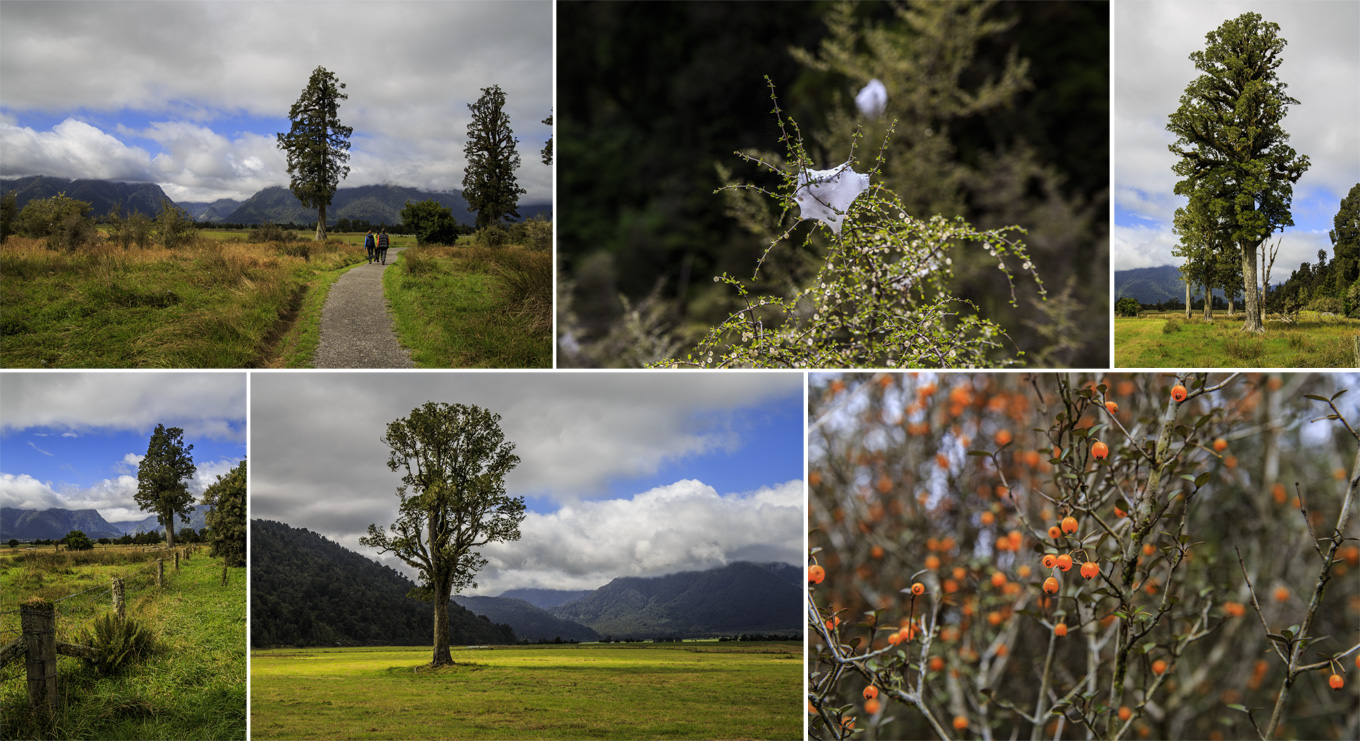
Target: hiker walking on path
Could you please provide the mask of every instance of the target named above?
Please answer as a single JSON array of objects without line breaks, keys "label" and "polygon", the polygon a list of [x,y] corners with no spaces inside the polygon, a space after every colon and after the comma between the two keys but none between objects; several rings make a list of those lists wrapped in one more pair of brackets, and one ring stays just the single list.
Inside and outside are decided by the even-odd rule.
[{"label": "hiker walking on path", "polygon": [[377,245],[377,254],[383,265],[385,265],[387,253],[389,246],[389,238],[384,227],[379,233]]},{"label": "hiker walking on path", "polygon": [[371,264],[374,260],[375,256],[375,241],[373,232],[370,228],[365,238],[365,246],[367,253],[367,264]]}]

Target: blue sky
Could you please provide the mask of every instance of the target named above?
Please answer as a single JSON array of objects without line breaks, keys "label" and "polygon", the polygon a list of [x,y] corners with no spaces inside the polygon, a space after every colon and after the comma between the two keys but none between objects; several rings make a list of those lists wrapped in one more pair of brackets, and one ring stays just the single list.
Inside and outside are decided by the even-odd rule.
[{"label": "blue sky", "polygon": [[316,531],[354,551],[379,557],[357,544],[371,522],[385,527],[396,518],[398,476],[386,468],[388,450],[380,440],[387,424],[427,401],[475,404],[502,415],[501,428],[522,461],[505,479],[508,492],[525,497],[529,511],[518,542],[488,546],[479,594],[496,594],[513,587],[595,588],[620,575],[653,575],[718,566],[736,560],[800,562],[804,527],[803,444],[803,381],[800,373],[552,373],[252,374],[252,517],[275,520]]},{"label": "blue sky", "polygon": [[1177,158],[1166,148],[1175,138],[1164,129],[1186,86],[1199,74],[1188,55],[1205,47],[1205,34],[1244,12],[1256,12],[1280,26],[1279,35],[1288,42],[1277,74],[1300,104],[1290,107],[1283,123],[1293,149],[1311,159],[1311,167],[1295,186],[1292,210],[1295,225],[1271,237],[1280,240],[1280,252],[1271,275],[1272,284],[1284,280],[1302,261],[1316,263],[1319,248],[1332,255],[1328,235],[1341,200],[1360,180],[1360,136],[1355,135],[1360,108],[1360,3],[1323,0],[1297,0],[1288,2],[1123,2],[1114,7],[1115,55],[1114,103],[1115,211],[1113,241],[1116,270],[1180,263],[1170,254],[1178,239],[1171,231],[1172,215],[1186,200],[1172,193],[1178,177],[1171,170]]},{"label": "blue sky", "polygon": [[28,509],[96,509],[110,522],[144,519],[148,515],[135,505],[137,465],[145,451],[156,423],[185,430],[184,441],[194,446],[191,455],[199,470],[189,488],[196,495],[246,456],[245,373],[62,373],[60,372],[0,374],[0,506]]},{"label": "blue sky", "polygon": [[267,186],[287,184],[286,162],[274,135],[289,128],[287,114],[317,66],[327,67],[346,87],[339,119],[352,128],[350,174],[341,187],[386,183],[436,190],[461,189],[469,106],[492,84],[501,86],[522,160],[518,175],[525,203],[551,200],[551,171],[537,156],[551,132],[543,122],[552,107],[552,3],[542,0],[463,2],[40,2],[5,0],[0,13],[0,177],[43,175],[159,183],[171,198],[182,201],[243,199]]}]

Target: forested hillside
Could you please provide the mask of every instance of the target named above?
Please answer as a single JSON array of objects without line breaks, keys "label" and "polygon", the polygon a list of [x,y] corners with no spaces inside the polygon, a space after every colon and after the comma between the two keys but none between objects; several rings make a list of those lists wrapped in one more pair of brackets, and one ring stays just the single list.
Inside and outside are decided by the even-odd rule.
[{"label": "forested hillside", "polygon": [[[420,645],[432,643],[433,611],[432,604],[406,596],[416,585],[398,571],[375,562],[310,531],[267,520],[251,520],[251,639],[253,647],[341,645]],[[448,608],[452,645],[515,643],[514,631],[451,602]]]}]

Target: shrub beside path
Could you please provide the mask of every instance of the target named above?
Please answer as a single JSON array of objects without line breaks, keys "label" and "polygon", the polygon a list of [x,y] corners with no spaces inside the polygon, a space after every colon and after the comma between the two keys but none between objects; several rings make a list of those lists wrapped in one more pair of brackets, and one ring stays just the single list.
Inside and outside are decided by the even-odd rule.
[{"label": "shrub beside path", "polygon": [[389,250],[387,267],[376,263],[356,266],[338,279],[332,287],[323,306],[318,346],[313,361],[315,368],[415,368],[408,350],[398,342],[383,292],[382,277],[383,271],[394,264],[395,258],[405,248],[393,248]]}]

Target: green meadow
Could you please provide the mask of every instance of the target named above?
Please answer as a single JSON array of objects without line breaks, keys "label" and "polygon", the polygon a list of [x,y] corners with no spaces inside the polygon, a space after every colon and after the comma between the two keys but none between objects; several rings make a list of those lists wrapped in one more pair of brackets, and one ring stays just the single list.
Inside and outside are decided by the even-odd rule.
[{"label": "green meadow", "polygon": [[[143,552],[139,546],[99,548],[84,552],[0,548],[0,642],[7,643],[19,634],[18,604],[37,595],[57,604],[57,640],[83,645],[93,622],[111,611],[110,578],[124,578],[127,616],[151,630],[152,652],[107,676],[80,658],[58,658],[58,709],[53,715],[29,709],[24,661],[12,661],[0,670],[0,738],[197,739],[244,739],[246,735],[246,569],[229,568],[227,586],[221,584],[223,565],[203,547],[176,572],[171,552]],[[151,568],[158,557],[166,559],[164,589],[155,588]]]},{"label": "green meadow", "polygon": [[1115,317],[1115,367],[1178,368],[1189,367],[1224,368],[1347,368],[1356,366],[1355,339],[1360,333],[1360,321],[1303,311],[1293,323],[1267,318],[1267,331],[1257,336],[1241,332],[1242,319],[1240,314],[1231,318],[1221,314],[1208,323],[1197,315],[1186,321],[1183,313],[1145,314],[1135,318]]},{"label": "green meadow", "polygon": [[802,645],[797,643],[744,643],[688,642],[680,644],[589,644],[565,646],[524,646],[453,649],[454,666],[430,670],[431,648],[415,647],[256,650],[252,654],[251,734],[253,738],[376,739],[402,738],[445,739],[606,739],[687,738],[720,739],[793,738],[802,737]]}]

